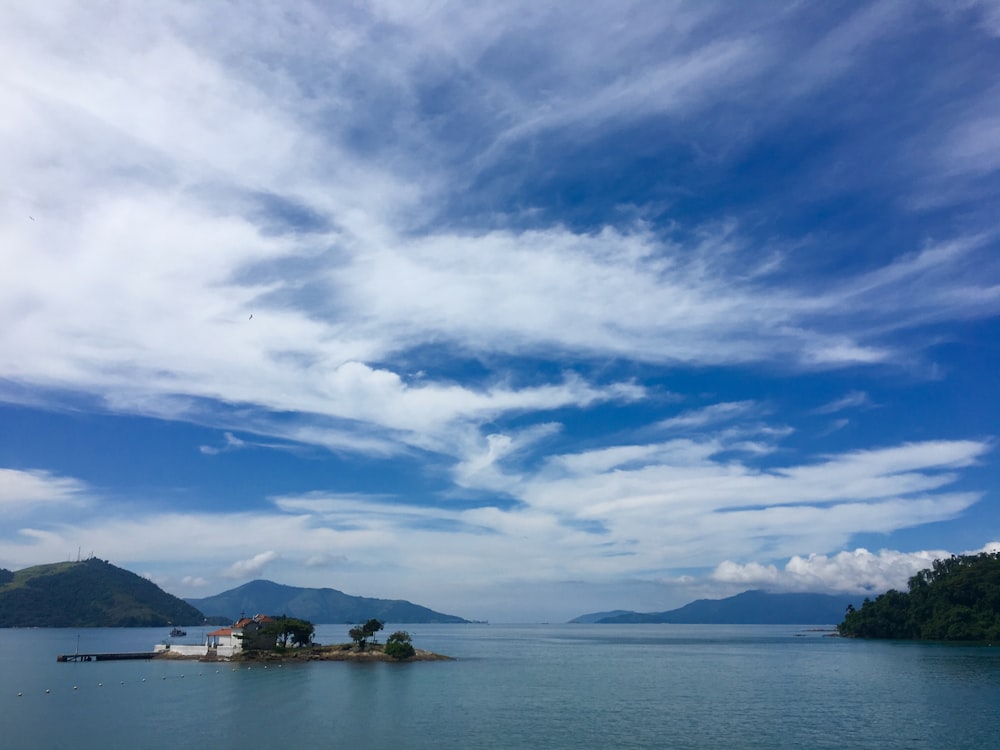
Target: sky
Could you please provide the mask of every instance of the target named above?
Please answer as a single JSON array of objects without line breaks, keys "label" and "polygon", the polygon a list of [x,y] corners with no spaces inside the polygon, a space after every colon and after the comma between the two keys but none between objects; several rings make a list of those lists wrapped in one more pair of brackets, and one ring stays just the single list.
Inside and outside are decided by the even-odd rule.
[{"label": "sky", "polygon": [[561,621],[604,609],[659,611],[752,589],[877,595],[945,555],[1000,549],[1000,380],[1000,4],[984,0],[836,2],[313,2],[9,2],[0,5],[0,558],[8,570],[94,555],[147,577],[178,597],[208,597],[256,578],[412,602],[471,619],[513,622]]}]

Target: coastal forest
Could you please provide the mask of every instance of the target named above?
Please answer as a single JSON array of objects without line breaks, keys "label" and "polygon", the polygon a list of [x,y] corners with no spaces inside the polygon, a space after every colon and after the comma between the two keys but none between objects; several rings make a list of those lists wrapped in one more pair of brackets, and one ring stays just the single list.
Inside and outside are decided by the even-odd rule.
[{"label": "coastal forest", "polygon": [[872,600],[866,598],[859,609],[849,606],[844,620],[838,627],[838,633],[847,637],[1000,643],[1000,552],[958,556],[934,561],[931,568],[922,570],[908,580],[908,592],[891,590]]}]

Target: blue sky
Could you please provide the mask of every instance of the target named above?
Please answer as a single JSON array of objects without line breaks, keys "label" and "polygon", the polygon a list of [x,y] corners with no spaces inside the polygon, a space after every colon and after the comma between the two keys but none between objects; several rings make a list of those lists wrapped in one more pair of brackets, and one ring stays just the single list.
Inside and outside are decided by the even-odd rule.
[{"label": "blue sky", "polygon": [[899,585],[938,555],[996,548],[1000,537],[997,434],[1000,355],[1000,9],[994,2],[412,3],[4,3],[0,17],[0,567],[15,568],[92,554],[142,574],[179,596],[209,596],[254,578],[409,600],[470,618],[510,621],[559,620],[602,609],[660,610],[748,589],[874,592]]}]

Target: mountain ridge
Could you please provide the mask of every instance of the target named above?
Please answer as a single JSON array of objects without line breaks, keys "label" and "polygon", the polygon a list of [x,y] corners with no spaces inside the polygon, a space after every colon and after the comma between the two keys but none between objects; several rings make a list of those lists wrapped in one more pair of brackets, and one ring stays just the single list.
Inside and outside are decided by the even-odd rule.
[{"label": "mountain ridge", "polygon": [[654,623],[671,624],[767,624],[834,625],[843,620],[847,606],[857,604],[857,597],[814,593],[772,593],[760,590],[749,590],[723,599],[700,599],[673,610],[645,613],[628,611],[620,614],[608,613],[585,614],[573,619],[572,623],[618,624]]},{"label": "mountain ridge", "polygon": [[457,616],[441,613],[405,600],[394,600],[350,595],[332,588],[305,588],[290,586],[263,579],[258,579],[213,596],[201,598],[186,598],[187,603],[211,616],[225,616],[234,620],[239,616],[261,613],[294,617],[317,623],[357,623],[372,618],[394,623],[464,623],[469,621]]}]

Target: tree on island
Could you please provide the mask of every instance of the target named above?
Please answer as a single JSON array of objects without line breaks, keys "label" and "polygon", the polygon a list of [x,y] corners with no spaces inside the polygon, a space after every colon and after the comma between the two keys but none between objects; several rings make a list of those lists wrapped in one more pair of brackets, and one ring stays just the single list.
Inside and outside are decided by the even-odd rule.
[{"label": "tree on island", "polygon": [[384,649],[384,653],[398,660],[405,659],[414,656],[416,652],[411,642],[411,638],[408,632],[404,631],[397,631],[388,636]]},{"label": "tree on island", "polygon": [[368,639],[371,638],[373,643],[375,642],[374,636],[379,631],[383,629],[384,625],[381,621],[373,618],[367,621],[364,625],[358,625],[350,629],[349,635],[359,649],[363,652],[368,644]]},{"label": "tree on island", "polygon": [[244,651],[270,651],[287,649],[290,644],[294,647],[307,647],[312,645],[312,638],[316,628],[310,621],[284,616],[277,618],[263,617],[259,619],[255,618],[243,626],[242,647]]},{"label": "tree on island", "polygon": [[290,642],[295,647],[306,647],[311,645],[313,636],[315,632],[315,626],[310,621],[283,616],[263,625],[261,632],[269,638],[273,637],[277,648],[287,648]]},{"label": "tree on island", "polygon": [[908,580],[908,592],[891,590],[873,600],[866,598],[859,610],[849,606],[844,620],[838,627],[838,633],[847,637],[961,641],[1000,642],[1000,552],[952,557],[934,561],[931,568],[920,571]]},{"label": "tree on island", "polygon": [[349,631],[349,636],[358,648],[360,650],[364,650],[366,638],[362,625],[352,627]]}]

